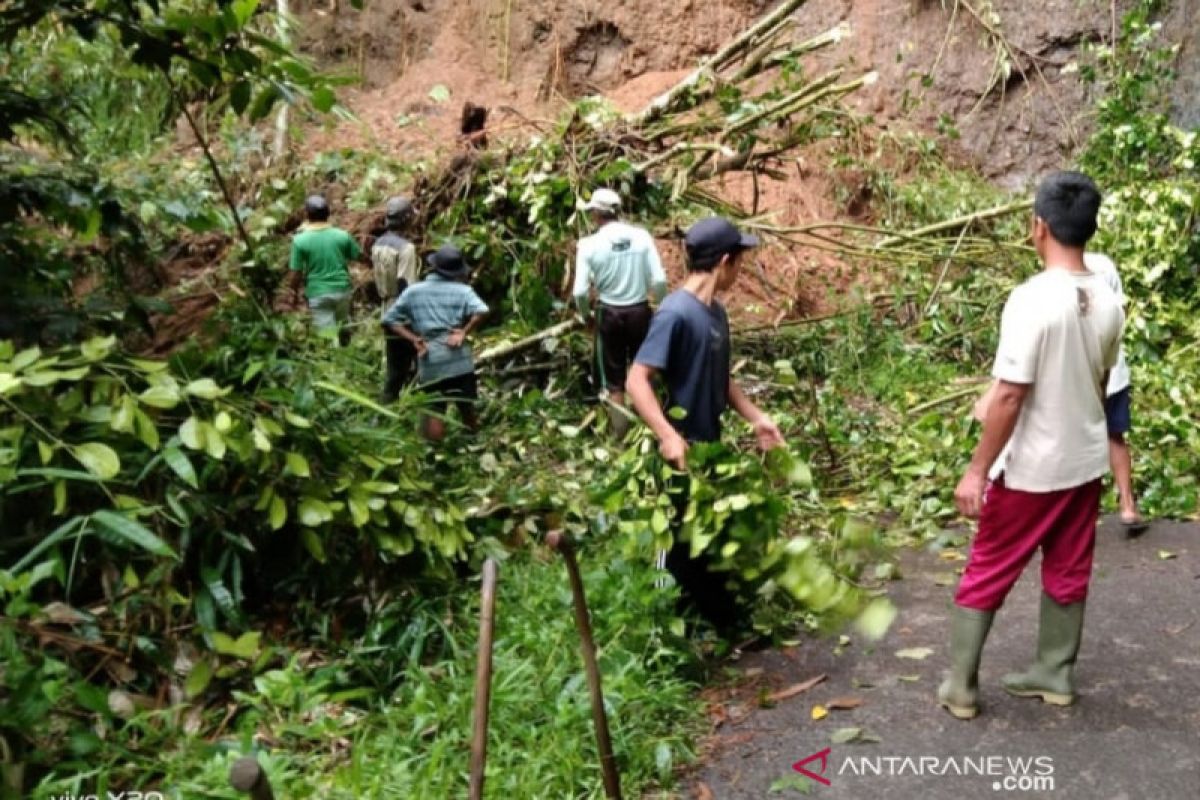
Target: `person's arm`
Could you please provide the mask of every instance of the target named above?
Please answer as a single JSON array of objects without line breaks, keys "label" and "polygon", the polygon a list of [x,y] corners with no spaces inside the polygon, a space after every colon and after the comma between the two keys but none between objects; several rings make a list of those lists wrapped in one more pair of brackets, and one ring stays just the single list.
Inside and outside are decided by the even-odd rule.
[{"label": "person's arm", "polygon": [[1010,438],[1018,420],[1022,406],[1032,384],[1013,383],[1002,379],[997,381],[992,399],[987,410],[982,435],[964,476],[955,492],[956,505],[961,513],[968,517],[978,517],[989,470],[999,456]]},{"label": "person's arm", "polygon": [[679,469],[686,468],[687,443],[670,422],[664,413],[653,388],[652,382],[659,370],[643,363],[635,363],[631,367],[627,376],[625,388],[635,410],[650,428],[660,442],[660,451],[663,457]]},{"label": "person's arm", "polygon": [[411,320],[409,302],[409,294],[406,289],[396,300],[384,315],[381,324],[385,330],[410,342],[415,348],[419,356],[424,356],[428,350],[425,340],[411,326]]},{"label": "person's arm", "polygon": [[452,348],[457,348],[462,346],[466,339],[482,322],[487,315],[484,313],[476,313],[470,317],[465,325],[461,328],[453,329],[447,337],[447,345]]},{"label": "person's arm", "polygon": [[290,254],[289,265],[290,272],[287,283],[291,305],[299,304],[299,295],[304,282],[305,274],[305,267],[303,254],[293,240]]},{"label": "person's arm", "polygon": [[409,243],[400,251],[398,267],[398,276],[399,280],[404,282],[408,285],[412,285],[416,283],[418,278],[419,266],[415,246]]},{"label": "person's arm", "polygon": [[577,246],[577,250],[574,285],[572,294],[577,308],[582,316],[588,317],[590,310],[590,268],[588,258],[588,248],[582,240]]},{"label": "person's arm", "polygon": [[653,238],[647,234],[649,241],[646,255],[648,271],[648,284],[656,305],[661,302],[666,294],[668,286],[667,277]]},{"label": "person's arm", "polygon": [[411,343],[419,356],[424,356],[427,352],[427,345],[424,339],[417,334],[411,328],[404,324],[398,323],[385,324],[385,327],[392,333],[403,338]]},{"label": "person's arm", "polygon": [[352,261],[368,261],[364,254],[364,252],[358,241],[350,233],[346,232],[346,249],[347,265]]},{"label": "person's arm", "polygon": [[738,414],[751,424],[755,431],[760,449],[766,451],[785,444],[782,434],[773,420],[753,403],[736,382],[731,379],[728,390],[728,402]]},{"label": "person's arm", "polygon": [[291,304],[296,305],[300,303],[301,299],[301,293],[304,286],[305,277],[303,272],[297,271],[291,271],[288,278],[287,287]]},{"label": "person's arm", "polygon": [[452,348],[461,347],[466,338],[473,330],[479,326],[489,311],[489,307],[484,302],[475,292],[472,288],[468,286],[461,317],[467,320],[462,327],[452,329],[447,339],[447,345]]}]

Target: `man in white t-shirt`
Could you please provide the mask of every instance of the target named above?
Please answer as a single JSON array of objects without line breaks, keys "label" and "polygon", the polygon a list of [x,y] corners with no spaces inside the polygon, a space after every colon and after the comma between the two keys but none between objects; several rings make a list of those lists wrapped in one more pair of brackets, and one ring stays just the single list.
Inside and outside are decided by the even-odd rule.
[{"label": "man in white t-shirt", "polygon": [[598,230],[578,242],[573,296],[581,314],[592,322],[590,295],[594,286],[598,301],[595,311],[596,359],[601,387],[614,407],[608,410],[614,436],[622,440],[629,426],[629,417],[623,413],[627,372],[648,332],[652,314],[648,299],[652,294],[656,302],[661,302],[667,290],[667,279],[652,235],[645,229],[620,220],[621,198],[615,191],[603,188],[596,190],[584,207]]},{"label": "man in white t-shirt", "polygon": [[[1117,363],[1111,372],[1106,390],[1105,407],[1109,439],[1110,462],[1120,502],[1119,518],[1129,536],[1135,536],[1145,531],[1147,524],[1139,511],[1133,489],[1131,452],[1125,437],[1131,427],[1131,375],[1122,345]],[[1090,270],[1103,278],[1124,305],[1125,299],[1122,283],[1116,267],[1111,259],[1099,253],[1085,253],[1085,263]]]},{"label": "man in white t-shirt", "polygon": [[1107,376],[1117,362],[1124,318],[1119,299],[1102,278],[1086,269],[1083,249],[1096,230],[1101,195],[1087,175],[1060,171],[1045,178],[1037,190],[1031,238],[1045,270],[1013,290],[1005,306],[993,374],[997,380],[978,446],[954,496],[960,512],[980,521],[955,599],[951,629],[951,672],[938,691],[939,703],[961,720],[978,715],[978,670],[981,651],[996,612],[1036,551],[1042,550],[1042,598],[1036,661],[1028,672],[1004,677],[1004,689],[1017,696],[1035,696],[1050,704],[1067,705],[1075,700],[1073,669],[1080,642],[1095,539],[1102,478],[1110,466],[1104,404]]}]

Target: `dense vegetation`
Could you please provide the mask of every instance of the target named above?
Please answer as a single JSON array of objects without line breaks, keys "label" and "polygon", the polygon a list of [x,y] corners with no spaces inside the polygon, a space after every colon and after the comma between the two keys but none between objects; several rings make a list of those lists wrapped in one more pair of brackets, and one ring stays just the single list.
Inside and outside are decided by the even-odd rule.
[{"label": "dense vegetation", "polygon": [[[570,335],[487,371],[484,432],[432,453],[415,435],[419,393],[388,409],[372,403],[380,346],[368,311],[350,348],[330,351],[308,337],[302,321],[269,310],[286,244],[282,224],[312,185],[344,186],[351,209],[373,208],[416,170],[369,153],[331,153],[304,164],[270,164],[255,126],[282,99],[318,113],[334,108],[329,83],[272,40],[274,21],[254,2],[10,2],[0,14],[0,40],[12,65],[0,82],[0,247],[7,268],[0,282],[0,603],[0,766],[7,797],[151,787],[177,797],[232,796],[224,777],[236,754],[258,752],[283,796],[463,795],[478,603],[474,574],[485,556],[502,560],[489,791],[517,796],[599,796],[598,772],[564,573],[540,538],[558,528],[580,539],[620,764],[630,791],[671,785],[703,728],[696,693],[726,647],[674,617],[671,592],[655,588],[650,554],[666,529],[665,471],[644,431],[621,448],[607,440],[604,416],[587,407],[586,342]],[[702,509],[699,522],[758,599],[757,627],[778,637],[842,622],[896,575],[884,545],[961,543],[950,496],[974,434],[964,411],[977,386],[945,387],[986,373],[1003,293],[1035,268],[1019,214],[890,242],[887,238],[1009,200],[917,138],[882,135],[830,103],[804,120],[805,142],[823,141],[833,165],[866,170],[876,223],[824,241],[793,230],[773,232],[886,270],[889,290],[828,319],[739,337],[740,376],[784,427],[792,454],[762,461],[735,430],[692,467],[697,493],[729,498]],[[1188,516],[1197,512],[1195,390],[1200,143],[1163,114],[1167,65],[1146,4],[1128,17],[1116,48],[1097,48],[1087,69],[1104,90],[1093,138],[1079,159],[1109,194],[1099,247],[1116,258],[1133,301],[1128,345],[1138,400],[1134,443],[1147,512]],[[488,337],[507,342],[553,318],[563,258],[578,231],[573,198],[599,181],[639,187],[637,215],[656,225],[688,220],[713,200],[613,156],[612,113],[588,100],[536,145],[415,179],[437,201],[430,236],[451,236],[487,266],[480,287],[514,310]],[[231,242],[219,279],[229,288],[218,315],[167,361],[138,357],[139,331],[161,307],[155,264],[189,231],[215,231]],[[793,91],[806,76],[793,64],[765,100],[726,89],[708,112],[735,121]],[[204,160],[173,159],[165,129],[186,108]],[[886,624],[886,608],[874,604],[868,628]],[[114,66],[96,81],[93,60]]]}]

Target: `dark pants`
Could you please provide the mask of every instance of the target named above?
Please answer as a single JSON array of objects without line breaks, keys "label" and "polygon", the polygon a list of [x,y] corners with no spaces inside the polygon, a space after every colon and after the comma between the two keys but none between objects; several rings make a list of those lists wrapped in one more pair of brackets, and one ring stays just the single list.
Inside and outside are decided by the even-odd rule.
[{"label": "dark pants", "polygon": [[671,487],[671,496],[676,513],[672,523],[673,545],[666,556],[666,567],[682,590],[678,608],[684,615],[697,614],[711,624],[720,635],[734,635],[744,614],[735,591],[729,588],[730,572],[712,569],[713,560],[705,552],[694,558],[690,554],[691,543],[681,538],[682,521],[688,502],[686,478]]},{"label": "dark pants", "polygon": [[412,343],[402,337],[385,332],[386,377],[383,392],[384,399],[395,400],[399,395],[401,388],[410,381],[413,375],[416,356],[416,350]]},{"label": "dark pants", "polygon": [[598,305],[596,346],[601,388],[623,393],[628,366],[633,361],[647,334],[652,315],[649,305],[644,302],[639,304],[623,306]]}]

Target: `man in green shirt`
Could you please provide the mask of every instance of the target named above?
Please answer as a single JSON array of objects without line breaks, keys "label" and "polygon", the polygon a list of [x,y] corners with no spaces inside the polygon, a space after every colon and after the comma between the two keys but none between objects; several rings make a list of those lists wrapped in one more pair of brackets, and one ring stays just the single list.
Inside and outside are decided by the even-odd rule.
[{"label": "man in green shirt", "polygon": [[350,234],[328,223],[330,212],[328,203],[322,195],[312,195],[305,200],[306,223],[293,240],[290,261],[291,278],[290,283],[293,298],[298,299],[301,281],[305,283],[305,292],[315,328],[322,335],[334,338],[342,338],[341,326],[348,320],[353,286],[348,269],[348,262],[362,258],[361,248]]}]

